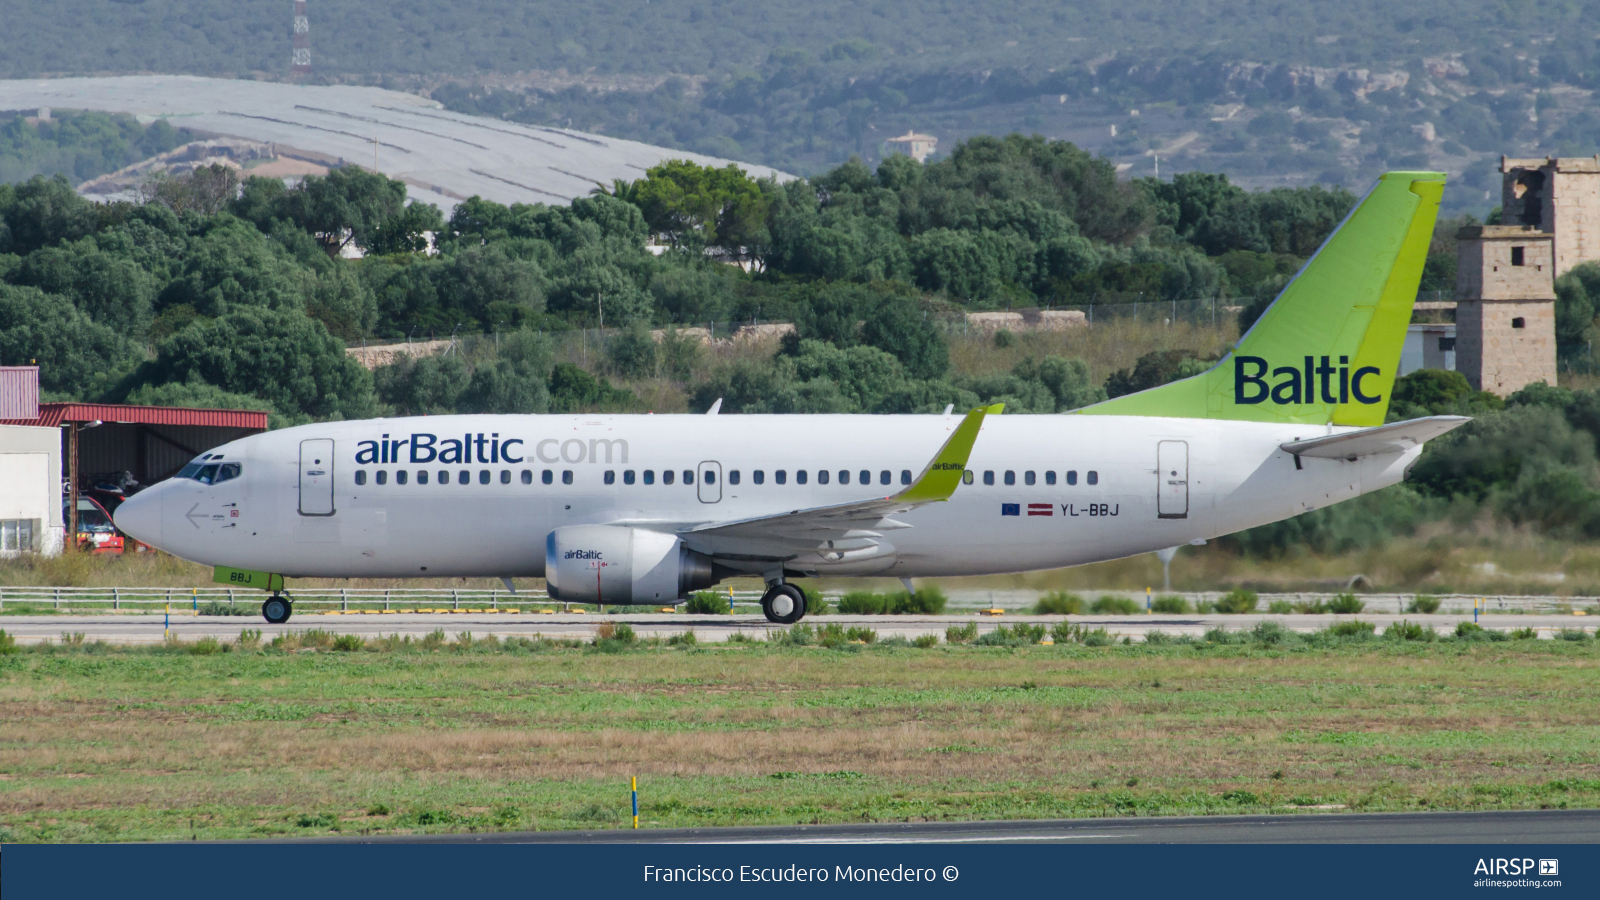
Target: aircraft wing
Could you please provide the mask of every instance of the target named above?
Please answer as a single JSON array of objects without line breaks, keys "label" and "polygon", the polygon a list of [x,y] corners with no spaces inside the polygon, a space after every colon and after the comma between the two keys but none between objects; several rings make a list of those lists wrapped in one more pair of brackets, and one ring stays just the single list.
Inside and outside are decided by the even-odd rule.
[{"label": "aircraft wing", "polygon": [[1370,455],[1404,452],[1470,421],[1470,417],[1456,416],[1430,416],[1325,437],[1287,442],[1280,445],[1281,449],[1297,456],[1351,460]]},{"label": "aircraft wing", "polygon": [[1002,412],[1003,404],[971,409],[913,484],[887,497],[803,509],[740,520],[702,524],[680,532],[685,542],[709,552],[728,557],[786,559],[807,551],[863,549],[877,544],[882,531],[911,527],[890,517],[924,505],[948,500],[961,482],[966,465],[985,416]]}]

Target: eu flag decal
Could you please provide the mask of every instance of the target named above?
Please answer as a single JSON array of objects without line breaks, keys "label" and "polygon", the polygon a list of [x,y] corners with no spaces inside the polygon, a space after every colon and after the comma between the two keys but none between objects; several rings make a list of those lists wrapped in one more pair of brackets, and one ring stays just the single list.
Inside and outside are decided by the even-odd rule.
[{"label": "eu flag decal", "polygon": [[1020,504],[1016,503],[1003,503],[1001,512],[1002,516],[1020,516]]}]

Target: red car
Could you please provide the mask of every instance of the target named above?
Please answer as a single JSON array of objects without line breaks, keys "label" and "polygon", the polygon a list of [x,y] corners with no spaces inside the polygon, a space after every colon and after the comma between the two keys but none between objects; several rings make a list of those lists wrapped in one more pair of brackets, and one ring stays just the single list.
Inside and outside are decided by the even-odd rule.
[{"label": "red car", "polygon": [[[92,498],[80,495],[78,499],[78,523],[77,544],[79,548],[95,553],[121,553],[124,548],[124,539],[114,525],[110,515],[101,504]],[[63,523],[70,523],[70,502],[63,502]]]}]

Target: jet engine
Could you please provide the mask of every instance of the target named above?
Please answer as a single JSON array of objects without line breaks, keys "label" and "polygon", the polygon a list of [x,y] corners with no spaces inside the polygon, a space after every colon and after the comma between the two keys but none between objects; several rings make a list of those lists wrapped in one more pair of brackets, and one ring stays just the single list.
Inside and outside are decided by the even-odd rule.
[{"label": "jet engine", "polygon": [[723,576],[709,556],[686,548],[677,536],[643,529],[622,526],[582,525],[558,528],[547,535],[545,573],[549,597],[564,602],[626,604],[675,603],[690,592],[713,585]]}]

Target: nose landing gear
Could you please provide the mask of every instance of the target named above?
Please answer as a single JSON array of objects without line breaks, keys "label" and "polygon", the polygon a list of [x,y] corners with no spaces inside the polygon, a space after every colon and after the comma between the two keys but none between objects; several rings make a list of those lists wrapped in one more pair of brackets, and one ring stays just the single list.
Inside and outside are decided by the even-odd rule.
[{"label": "nose landing gear", "polygon": [[292,600],[279,594],[274,594],[263,603],[262,614],[268,624],[282,624],[288,621],[292,613]]},{"label": "nose landing gear", "polygon": [[788,625],[799,622],[806,612],[806,605],[803,592],[796,586],[789,584],[772,584],[761,599],[762,610],[769,622]]}]

